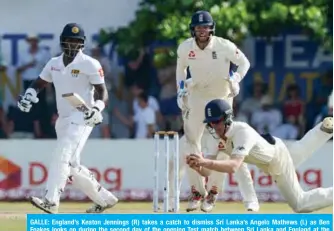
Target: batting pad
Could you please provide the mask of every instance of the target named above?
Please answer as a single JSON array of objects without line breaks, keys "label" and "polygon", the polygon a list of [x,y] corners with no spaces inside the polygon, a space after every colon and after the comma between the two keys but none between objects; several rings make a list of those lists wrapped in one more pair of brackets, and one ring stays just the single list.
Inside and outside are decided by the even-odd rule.
[{"label": "batting pad", "polygon": [[107,206],[107,203],[103,198],[100,193],[100,191],[102,187],[97,181],[94,176],[87,168],[83,166],[73,168],[73,167],[70,168],[70,172],[72,177],[72,185],[83,192],[95,203],[103,207]]}]

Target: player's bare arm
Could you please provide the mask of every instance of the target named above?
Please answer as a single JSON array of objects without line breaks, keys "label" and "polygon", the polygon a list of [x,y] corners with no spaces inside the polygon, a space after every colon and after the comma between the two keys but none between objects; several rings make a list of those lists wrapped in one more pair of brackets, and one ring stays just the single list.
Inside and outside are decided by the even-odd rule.
[{"label": "player's bare arm", "polygon": [[214,170],[214,171],[230,173],[235,173],[239,168],[243,162],[244,161],[244,157],[240,155],[232,155],[230,159],[226,160],[215,160],[204,158],[200,156],[196,155],[189,155],[187,158],[187,162],[191,165],[193,165],[203,167],[209,170]]},{"label": "player's bare arm", "polygon": [[107,104],[108,100],[108,93],[107,88],[104,82],[97,84],[91,84],[93,85],[95,90],[94,95],[95,104],[94,105],[90,111],[85,112],[84,118],[86,125],[93,127],[101,123],[103,119],[102,112]]},{"label": "player's bare arm", "polygon": [[38,93],[46,87],[49,82],[46,81],[39,77],[33,82],[32,83],[29,88],[31,88],[36,89],[34,90]]},{"label": "player's bare arm", "polygon": [[17,104],[18,107],[21,111],[26,112],[28,113],[31,109],[32,105],[32,103],[38,103],[39,101],[37,94],[50,82],[48,82],[44,80],[40,77],[38,77],[25,92],[25,93],[22,97],[21,95]]},{"label": "player's bare arm", "polygon": [[[187,163],[189,164],[189,168],[190,167],[196,171],[202,176],[206,177],[210,176],[212,171],[204,167],[202,167],[195,164],[197,163],[190,163],[190,159],[191,158],[187,157]],[[205,158],[208,159],[216,159],[216,156],[214,155],[209,155]]]},{"label": "player's bare arm", "polygon": [[200,175],[204,177],[208,177],[210,176],[212,171],[206,168],[202,167],[192,167],[192,169],[196,170]]},{"label": "player's bare arm", "polygon": [[108,91],[105,83],[100,83],[102,84],[95,84],[93,85],[95,89],[94,99],[95,101],[100,100],[104,102],[106,105],[108,102]]}]

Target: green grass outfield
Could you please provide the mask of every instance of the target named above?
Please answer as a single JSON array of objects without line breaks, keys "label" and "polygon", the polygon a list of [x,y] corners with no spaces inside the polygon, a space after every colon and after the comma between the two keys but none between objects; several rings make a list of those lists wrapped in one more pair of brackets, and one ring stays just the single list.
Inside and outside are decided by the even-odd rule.
[{"label": "green grass outfield", "polygon": [[[28,203],[22,202],[0,202],[0,231],[22,231],[26,230],[26,214],[31,213],[42,213]],[[112,209],[106,211],[106,213],[135,213],[139,214],[144,213],[152,213],[152,203],[143,203],[127,202],[123,203],[121,202]],[[213,213],[231,214],[232,213],[245,213],[243,204],[239,203],[234,203],[218,202],[215,208]],[[282,203],[262,203],[261,208],[259,213],[263,213],[267,214],[274,213],[294,213],[286,204]],[[82,213],[92,204],[84,203],[61,203],[60,209],[60,213]],[[331,207],[320,211],[317,211],[317,213],[333,213],[333,207]],[[186,203],[181,203],[181,213],[185,213]],[[200,211],[195,213],[201,213]]]}]

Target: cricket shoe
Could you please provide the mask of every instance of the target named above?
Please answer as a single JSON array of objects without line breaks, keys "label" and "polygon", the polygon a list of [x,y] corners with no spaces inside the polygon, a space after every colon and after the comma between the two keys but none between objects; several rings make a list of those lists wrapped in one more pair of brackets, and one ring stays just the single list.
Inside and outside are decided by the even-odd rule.
[{"label": "cricket shoe", "polygon": [[170,210],[169,208],[168,213],[175,213],[177,211],[173,208],[171,209]]},{"label": "cricket shoe", "polygon": [[215,203],[217,199],[218,195],[218,193],[211,190],[210,191],[208,195],[204,200],[201,206],[201,209],[202,211],[207,213],[212,211],[215,206]]},{"label": "cricket shoe", "polygon": [[247,211],[248,212],[258,212],[260,207],[258,202],[245,202],[244,204]]},{"label": "cricket shoe", "polygon": [[320,128],[323,132],[325,132],[329,134],[332,134],[333,132],[333,117],[326,117],[322,122],[322,124]]},{"label": "cricket shoe", "polygon": [[41,210],[45,212],[46,213],[53,214],[57,214],[58,212],[58,206],[55,204],[50,202],[46,199],[43,200],[37,197],[30,197],[29,200],[30,201],[32,205]]},{"label": "cricket shoe", "polygon": [[114,203],[110,203],[105,206],[97,205],[99,204],[94,204],[89,208],[86,210],[86,213],[101,213],[108,209],[112,208],[113,207],[118,203],[118,199],[117,199],[112,202]]},{"label": "cricket shoe", "polygon": [[194,211],[198,209],[201,205],[202,199],[203,201],[203,196],[197,191],[193,191],[188,204],[188,208],[185,210],[188,212]]}]

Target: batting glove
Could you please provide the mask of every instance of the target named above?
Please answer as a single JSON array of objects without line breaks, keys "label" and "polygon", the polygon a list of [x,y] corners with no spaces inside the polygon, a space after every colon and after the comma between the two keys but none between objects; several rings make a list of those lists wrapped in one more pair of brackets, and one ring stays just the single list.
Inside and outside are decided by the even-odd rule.
[{"label": "batting glove", "polygon": [[105,106],[104,102],[97,100],[94,107],[90,110],[84,113],[84,116],[85,124],[88,126],[94,127],[95,126],[102,123],[103,119],[102,113],[101,113]]},{"label": "batting glove", "polygon": [[39,101],[36,90],[32,88],[28,88],[23,96],[19,96],[19,100],[17,104],[18,108],[23,112],[27,112],[26,113],[30,112],[32,105],[32,103],[38,103]]},{"label": "batting glove", "polygon": [[102,114],[99,110],[98,108],[94,107],[92,109],[84,113],[84,116],[85,124],[88,126],[94,127],[95,126],[102,123],[103,118]]},{"label": "batting glove", "polygon": [[229,93],[228,97],[234,97],[238,95],[240,91],[239,81],[237,80],[241,79],[239,73],[235,72],[230,72],[230,76],[225,79],[228,81],[230,90],[230,95]]}]

